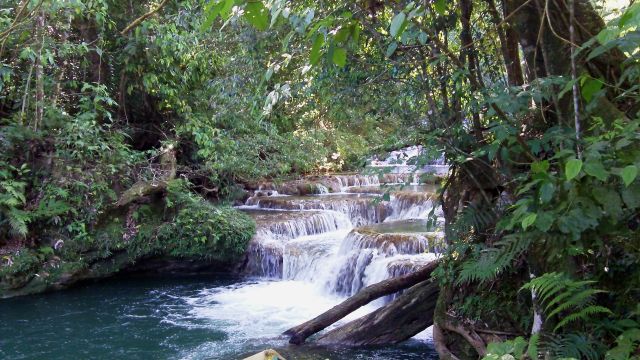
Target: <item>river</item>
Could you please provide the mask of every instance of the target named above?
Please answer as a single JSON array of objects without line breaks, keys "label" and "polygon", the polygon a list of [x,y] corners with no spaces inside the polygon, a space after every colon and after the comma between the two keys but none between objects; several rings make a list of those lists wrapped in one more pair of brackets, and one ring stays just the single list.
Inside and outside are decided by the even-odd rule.
[{"label": "river", "polygon": [[[433,187],[421,185],[394,189],[369,178],[347,177],[340,178],[341,186],[337,194],[287,196],[271,191],[249,199],[241,208],[256,219],[258,229],[238,276],[174,277],[151,278],[147,277],[120,278],[86,285],[66,291],[4,300],[0,302],[0,359],[104,359],[116,357],[126,359],[238,359],[266,348],[274,348],[290,359],[437,359],[428,329],[400,345],[362,348],[319,347],[311,345],[289,346],[282,332],[325,311],[365,286],[390,277],[405,274],[438,256],[438,233],[425,231],[425,218],[433,206]],[[372,311],[391,299],[381,299],[351,314],[343,323]],[[383,202],[379,193],[391,192],[391,197]]]}]

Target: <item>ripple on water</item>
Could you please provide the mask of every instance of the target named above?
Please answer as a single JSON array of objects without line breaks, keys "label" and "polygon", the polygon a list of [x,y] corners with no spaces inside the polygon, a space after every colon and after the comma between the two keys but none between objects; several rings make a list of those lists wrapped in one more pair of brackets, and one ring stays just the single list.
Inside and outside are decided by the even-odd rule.
[{"label": "ripple on water", "polygon": [[[436,359],[431,346],[423,340],[412,340],[399,346],[356,349],[305,346],[290,347],[280,333],[290,327],[315,316],[339,302],[341,298],[329,295],[303,282],[295,281],[259,281],[239,282],[235,279],[204,277],[155,279],[122,279],[93,284],[63,292],[0,301],[0,359],[61,359],[80,358],[103,359],[238,359],[269,347],[275,348],[289,359],[330,359],[335,360],[358,359]],[[365,314],[373,308],[364,308],[350,318]]]}]

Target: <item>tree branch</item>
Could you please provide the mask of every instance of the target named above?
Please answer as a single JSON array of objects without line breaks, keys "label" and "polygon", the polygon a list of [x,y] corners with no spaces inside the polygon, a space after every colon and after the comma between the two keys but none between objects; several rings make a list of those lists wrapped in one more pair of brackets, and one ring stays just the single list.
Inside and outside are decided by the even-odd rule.
[{"label": "tree branch", "polygon": [[130,31],[137,27],[141,23],[148,18],[152,16],[162,9],[169,1],[170,0],[163,0],[157,7],[139,17],[121,31],[120,34],[123,36],[127,35]]}]

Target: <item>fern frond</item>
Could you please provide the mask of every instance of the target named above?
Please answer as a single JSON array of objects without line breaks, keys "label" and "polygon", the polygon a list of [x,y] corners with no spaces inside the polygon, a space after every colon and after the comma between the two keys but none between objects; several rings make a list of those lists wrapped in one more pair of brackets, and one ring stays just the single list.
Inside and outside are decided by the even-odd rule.
[{"label": "fern frond", "polygon": [[592,360],[596,360],[600,358],[599,353],[594,346],[594,342],[589,339],[585,336],[581,334],[568,334],[561,336],[557,336],[547,339],[542,346],[543,350],[550,353],[552,359],[565,358],[581,359]]},{"label": "fern frond", "polygon": [[497,246],[485,250],[478,258],[469,260],[463,263],[457,282],[460,283],[476,281],[487,281],[493,279],[498,275],[509,267],[517,257],[528,249],[531,242],[532,241],[514,234],[506,236],[501,240],[495,244]]},{"label": "fern frond", "polygon": [[[573,296],[568,302],[575,305],[582,299],[590,298],[590,296],[594,295],[603,291],[587,288],[587,289],[583,291],[591,294],[575,294],[571,291],[566,291],[562,293],[550,300],[546,298],[542,299],[547,303],[545,311],[549,311],[553,306],[563,301],[567,298]],[[587,281],[573,282],[567,279],[563,279],[565,280],[563,286],[566,288],[578,289],[583,288],[590,285],[594,283],[593,281]],[[560,287],[559,290],[563,290]]]},{"label": "fern frond", "polygon": [[527,355],[532,359],[538,359],[538,355],[539,353],[538,349],[540,338],[540,333],[537,333],[532,335],[529,341],[527,349]]},{"label": "fern frond", "polygon": [[26,236],[28,232],[27,224],[30,219],[28,213],[18,209],[13,208],[5,214],[8,220],[10,228],[10,232],[17,235],[22,236]]},{"label": "fern frond", "polygon": [[604,292],[605,291],[594,289],[589,288],[579,291],[573,294],[568,301],[563,302],[559,302],[555,308],[551,306],[547,305],[547,308],[554,308],[547,316],[551,317],[563,311],[572,308],[577,308],[585,305],[592,299],[595,294]]},{"label": "fern frond", "polygon": [[571,323],[579,320],[586,321],[590,315],[610,313],[607,308],[590,304],[596,294],[604,292],[603,290],[595,289],[590,286],[596,282],[591,280],[575,281],[563,273],[552,272],[554,273],[546,273],[538,277],[533,279],[520,289],[528,289],[535,293],[537,298],[547,313],[546,317],[551,318],[566,312],[565,316],[554,329],[554,332],[563,327]]},{"label": "fern frond", "polygon": [[457,231],[463,233],[469,232],[475,230],[476,232],[484,229],[495,223],[496,219],[495,212],[482,206],[480,206],[473,204],[469,204],[464,207],[458,216],[454,225]]},{"label": "fern frond", "polygon": [[593,305],[585,308],[576,313],[573,313],[565,317],[554,329],[554,332],[561,328],[571,323],[579,320],[584,321],[588,320],[590,315],[603,314],[609,314],[613,313],[607,308],[602,306]]},{"label": "fern frond", "polygon": [[522,289],[528,289],[534,291],[541,302],[545,303],[550,297],[559,292],[563,290],[566,286],[567,280],[564,274],[557,273],[547,273],[542,276],[533,279],[528,283],[523,286]]}]

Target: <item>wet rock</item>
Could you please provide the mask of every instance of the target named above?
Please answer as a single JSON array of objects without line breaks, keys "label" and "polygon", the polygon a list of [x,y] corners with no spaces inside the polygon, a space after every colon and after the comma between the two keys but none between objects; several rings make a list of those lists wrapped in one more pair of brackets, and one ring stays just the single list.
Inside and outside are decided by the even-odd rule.
[{"label": "wet rock", "polygon": [[263,351],[259,353],[246,358],[243,360],[286,360],[285,358],[274,350],[273,349],[269,349]]}]

